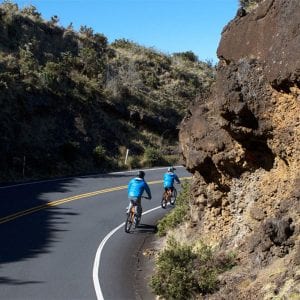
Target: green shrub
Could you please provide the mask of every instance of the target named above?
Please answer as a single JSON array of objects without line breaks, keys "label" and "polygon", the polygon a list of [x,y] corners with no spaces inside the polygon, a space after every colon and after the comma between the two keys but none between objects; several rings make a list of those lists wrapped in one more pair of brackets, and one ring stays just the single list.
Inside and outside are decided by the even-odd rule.
[{"label": "green shrub", "polygon": [[190,298],[194,284],[192,268],[193,260],[196,259],[196,255],[192,251],[192,247],[187,245],[182,245],[175,241],[176,240],[172,238],[168,240],[166,249],[161,252],[158,257],[156,262],[157,272],[152,276],[150,284],[156,294],[162,296],[167,299],[185,299]]},{"label": "green shrub", "polygon": [[172,299],[177,300],[194,298],[196,294],[207,294],[212,292],[218,288],[218,282],[217,277],[218,275],[234,265],[233,261],[230,257],[226,255],[226,259],[220,260],[217,255],[213,253],[212,248],[202,243],[196,246],[178,243],[172,236],[167,242],[166,248],[158,255],[156,262],[156,270],[150,281],[150,285],[156,294],[163,297],[165,299]]},{"label": "green shrub", "polygon": [[9,0],[4,0],[2,4],[1,3],[1,8],[6,12],[12,14],[13,14],[17,13],[19,9],[17,3],[16,5],[13,1]]},{"label": "green shrub", "polygon": [[159,149],[157,149],[150,147],[146,147],[145,149],[144,156],[144,160],[145,166],[151,167],[157,165],[159,165],[163,163],[163,158],[161,154]]},{"label": "green shrub", "polygon": [[159,84],[159,80],[157,76],[155,76],[157,75],[151,72],[146,72],[143,76],[144,77],[143,79],[144,83],[148,86],[156,89],[157,88]]},{"label": "green shrub", "polygon": [[139,156],[135,155],[134,156],[130,156],[128,157],[127,166],[130,168],[128,169],[133,169],[140,168],[141,166],[141,160]]},{"label": "green shrub", "polygon": [[179,224],[183,222],[187,216],[189,207],[190,191],[190,184],[186,182],[182,182],[182,188],[176,200],[176,205],[173,210],[162,219],[158,222],[158,235],[160,236],[164,236],[167,232],[170,229],[174,228]]},{"label": "green shrub", "polygon": [[35,58],[30,46],[30,42],[29,44],[26,44],[24,48],[20,48],[19,51],[19,61],[20,71],[22,75],[27,76],[32,74],[34,70],[36,70],[38,65],[37,61]]},{"label": "green shrub", "polygon": [[119,168],[119,163],[118,159],[108,155],[107,149],[103,146],[101,145],[99,145],[95,147],[93,151],[93,158],[95,165],[103,171],[114,170]]},{"label": "green shrub", "polygon": [[245,10],[249,12],[250,11],[256,7],[258,3],[262,1],[263,0],[240,0],[240,6],[244,8]]},{"label": "green shrub", "polygon": [[111,46],[115,47],[116,48],[121,48],[128,49],[132,48],[135,44],[135,43],[127,39],[123,39],[125,38],[121,39],[116,39],[113,43],[112,41]]},{"label": "green shrub", "polygon": [[169,155],[163,155],[164,160],[167,162],[167,165],[177,165],[180,159],[178,154],[173,154]]},{"label": "green shrub", "polygon": [[96,163],[100,165],[106,160],[106,149],[101,145],[99,145],[95,147],[93,151],[93,156]]},{"label": "green shrub", "polygon": [[181,52],[172,54],[175,56],[180,57],[186,60],[188,60],[192,62],[198,62],[198,57],[191,51],[187,51],[185,52]]}]

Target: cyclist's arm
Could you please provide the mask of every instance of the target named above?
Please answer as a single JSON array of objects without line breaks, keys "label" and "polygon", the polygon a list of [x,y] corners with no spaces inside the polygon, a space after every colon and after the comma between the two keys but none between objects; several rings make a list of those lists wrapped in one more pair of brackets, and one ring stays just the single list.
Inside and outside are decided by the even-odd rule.
[{"label": "cyclist's arm", "polygon": [[147,194],[149,199],[151,199],[152,198],[150,189],[147,183],[145,181],[145,190]]},{"label": "cyclist's arm", "polygon": [[175,173],[175,180],[179,185],[181,183],[177,175]]},{"label": "cyclist's arm", "polygon": [[132,182],[132,181],[131,179],[128,185],[128,194],[131,188]]}]

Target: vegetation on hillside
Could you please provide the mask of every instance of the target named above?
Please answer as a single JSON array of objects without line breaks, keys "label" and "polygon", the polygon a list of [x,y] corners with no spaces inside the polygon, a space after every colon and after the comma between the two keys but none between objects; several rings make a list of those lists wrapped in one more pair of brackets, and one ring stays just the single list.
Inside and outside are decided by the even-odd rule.
[{"label": "vegetation on hillside", "polygon": [[212,292],[216,290],[219,284],[218,279],[218,275],[233,267],[235,263],[234,255],[214,252],[212,248],[199,241],[191,245],[184,244],[177,241],[172,237],[168,239],[166,248],[160,252],[156,260],[156,270],[151,279],[150,284],[156,294],[163,297],[163,299],[172,299],[176,300],[187,299],[196,299],[199,294],[204,295]]},{"label": "vegetation on hillside", "polygon": [[167,233],[167,231],[175,228],[184,221],[188,219],[190,195],[191,195],[190,187],[190,183],[186,182],[184,182],[183,181],[181,190],[176,200],[176,206],[172,209],[170,213],[166,214],[158,223],[158,235],[161,236],[165,236]]},{"label": "vegetation on hillside", "polygon": [[245,10],[249,12],[250,11],[257,7],[258,3],[262,1],[263,0],[239,0],[240,4],[241,7],[245,9]]},{"label": "vegetation on hillside", "polygon": [[181,190],[176,201],[176,206],[158,222],[158,236],[167,236],[167,242],[165,247],[158,252],[155,263],[155,271],[151,278],[150,285],[156,295],[163,297],[165,299],[196,299],[199,294],[204,295],[218,291],[219,285],[218,275],[232,268],[235,264],[235,255],[232,253],[225,253],[217,249],[215,249],[205,244],[199,239],[195,239],[191,242],[178,241],[179,237],[175,238],[176,234],[176,228],[185,221],[190,221],[190,216],[191,208],[190,204],[191,200],[191,186],[189,182],[183,182]]},{"label": "vegetation on hillside", "polygon": [[[200,94],[208,90],[214,81],[215,71],[211,63],[201,62],[191,51],[167,55],[151,48],[147,48],[125,39],[117,40],[110,45],[103,34],[95,33],[92,28],[82,26],[77,33],[71,25],[66,28],[59,26],[59,17],[53,16],[50,21],[45,21],[33,5],[21,9],[11,1],[4,1],[0,6],[0,89],[0,126],[1,130],[0,139],[0,181],[10,181],[25,178],[37,178],[142,166],[175,160],[178,126],[191,102]],[[150,157],[151,149],[156,149],[159,155],[154,159]],[[126,149],[130,149],[127,165],[124,164]]]}]

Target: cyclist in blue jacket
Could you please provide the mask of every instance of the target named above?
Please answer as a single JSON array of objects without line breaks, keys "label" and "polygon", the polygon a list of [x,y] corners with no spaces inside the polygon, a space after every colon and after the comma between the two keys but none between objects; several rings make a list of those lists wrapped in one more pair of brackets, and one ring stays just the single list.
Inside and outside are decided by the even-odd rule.
[{"label": "cyclist in blue jacket", "polygon": [[149,201],[152,198],[150,189],[148,185],[144,179],[145,173],[144,171],[139,171],[137,177],[131,179],[128,185],[128,193],[129,205],[127,211],[128,213],[132,205],[130,201],[133,201],[137,203],[137,210],[139,218],[140,220],[142,213],[141,198],[144,191],[146,192],[148,196]]},{"label": "cyclist in blue jacket", "polygon": [[177,174],[174,173],[175,168],[171,166],[172,167],[169,167],[167,172],[164,174],[163,179],[163,183],[165,191],[168,191],[166,190],[171,189],[172,192],[174,188],[174,181],[176,181],[179,185],[180,183],[180,181],[177,175]]}]

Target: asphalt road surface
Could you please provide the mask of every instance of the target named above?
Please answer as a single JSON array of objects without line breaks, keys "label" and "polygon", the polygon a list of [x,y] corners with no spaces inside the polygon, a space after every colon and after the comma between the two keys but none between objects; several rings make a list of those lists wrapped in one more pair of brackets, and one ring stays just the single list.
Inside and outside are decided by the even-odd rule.
[{"label": "asphalt road surface", "polygon": [[[135,278],[133,269],[136,264],[136,253],[142,247],[148,236],[155,234],[156,222],[167,211],[160,208],[143,215],[140,227],[131,234],[125,233],[123,225],[117,229],[125,220],[125,208],[127,204],[127,183],[137,172],[121,172],[117,173],[70,178],[23,184],[7,187],[0,187],[0,299],[31,299],[52,299],[72,300],[79,299],[103,299],[108,300],[143,299],[143,291],[136,292],[134,285]],[[159,206],[162,192],[162,175],[167,168],[146,170],[146,180],[149,184],[153,197],[151,201],[143,199],[143,211],[145,212]],[[182,167],[178,167],[176,172],[180,178],[190,177],[189,173]]]}]

